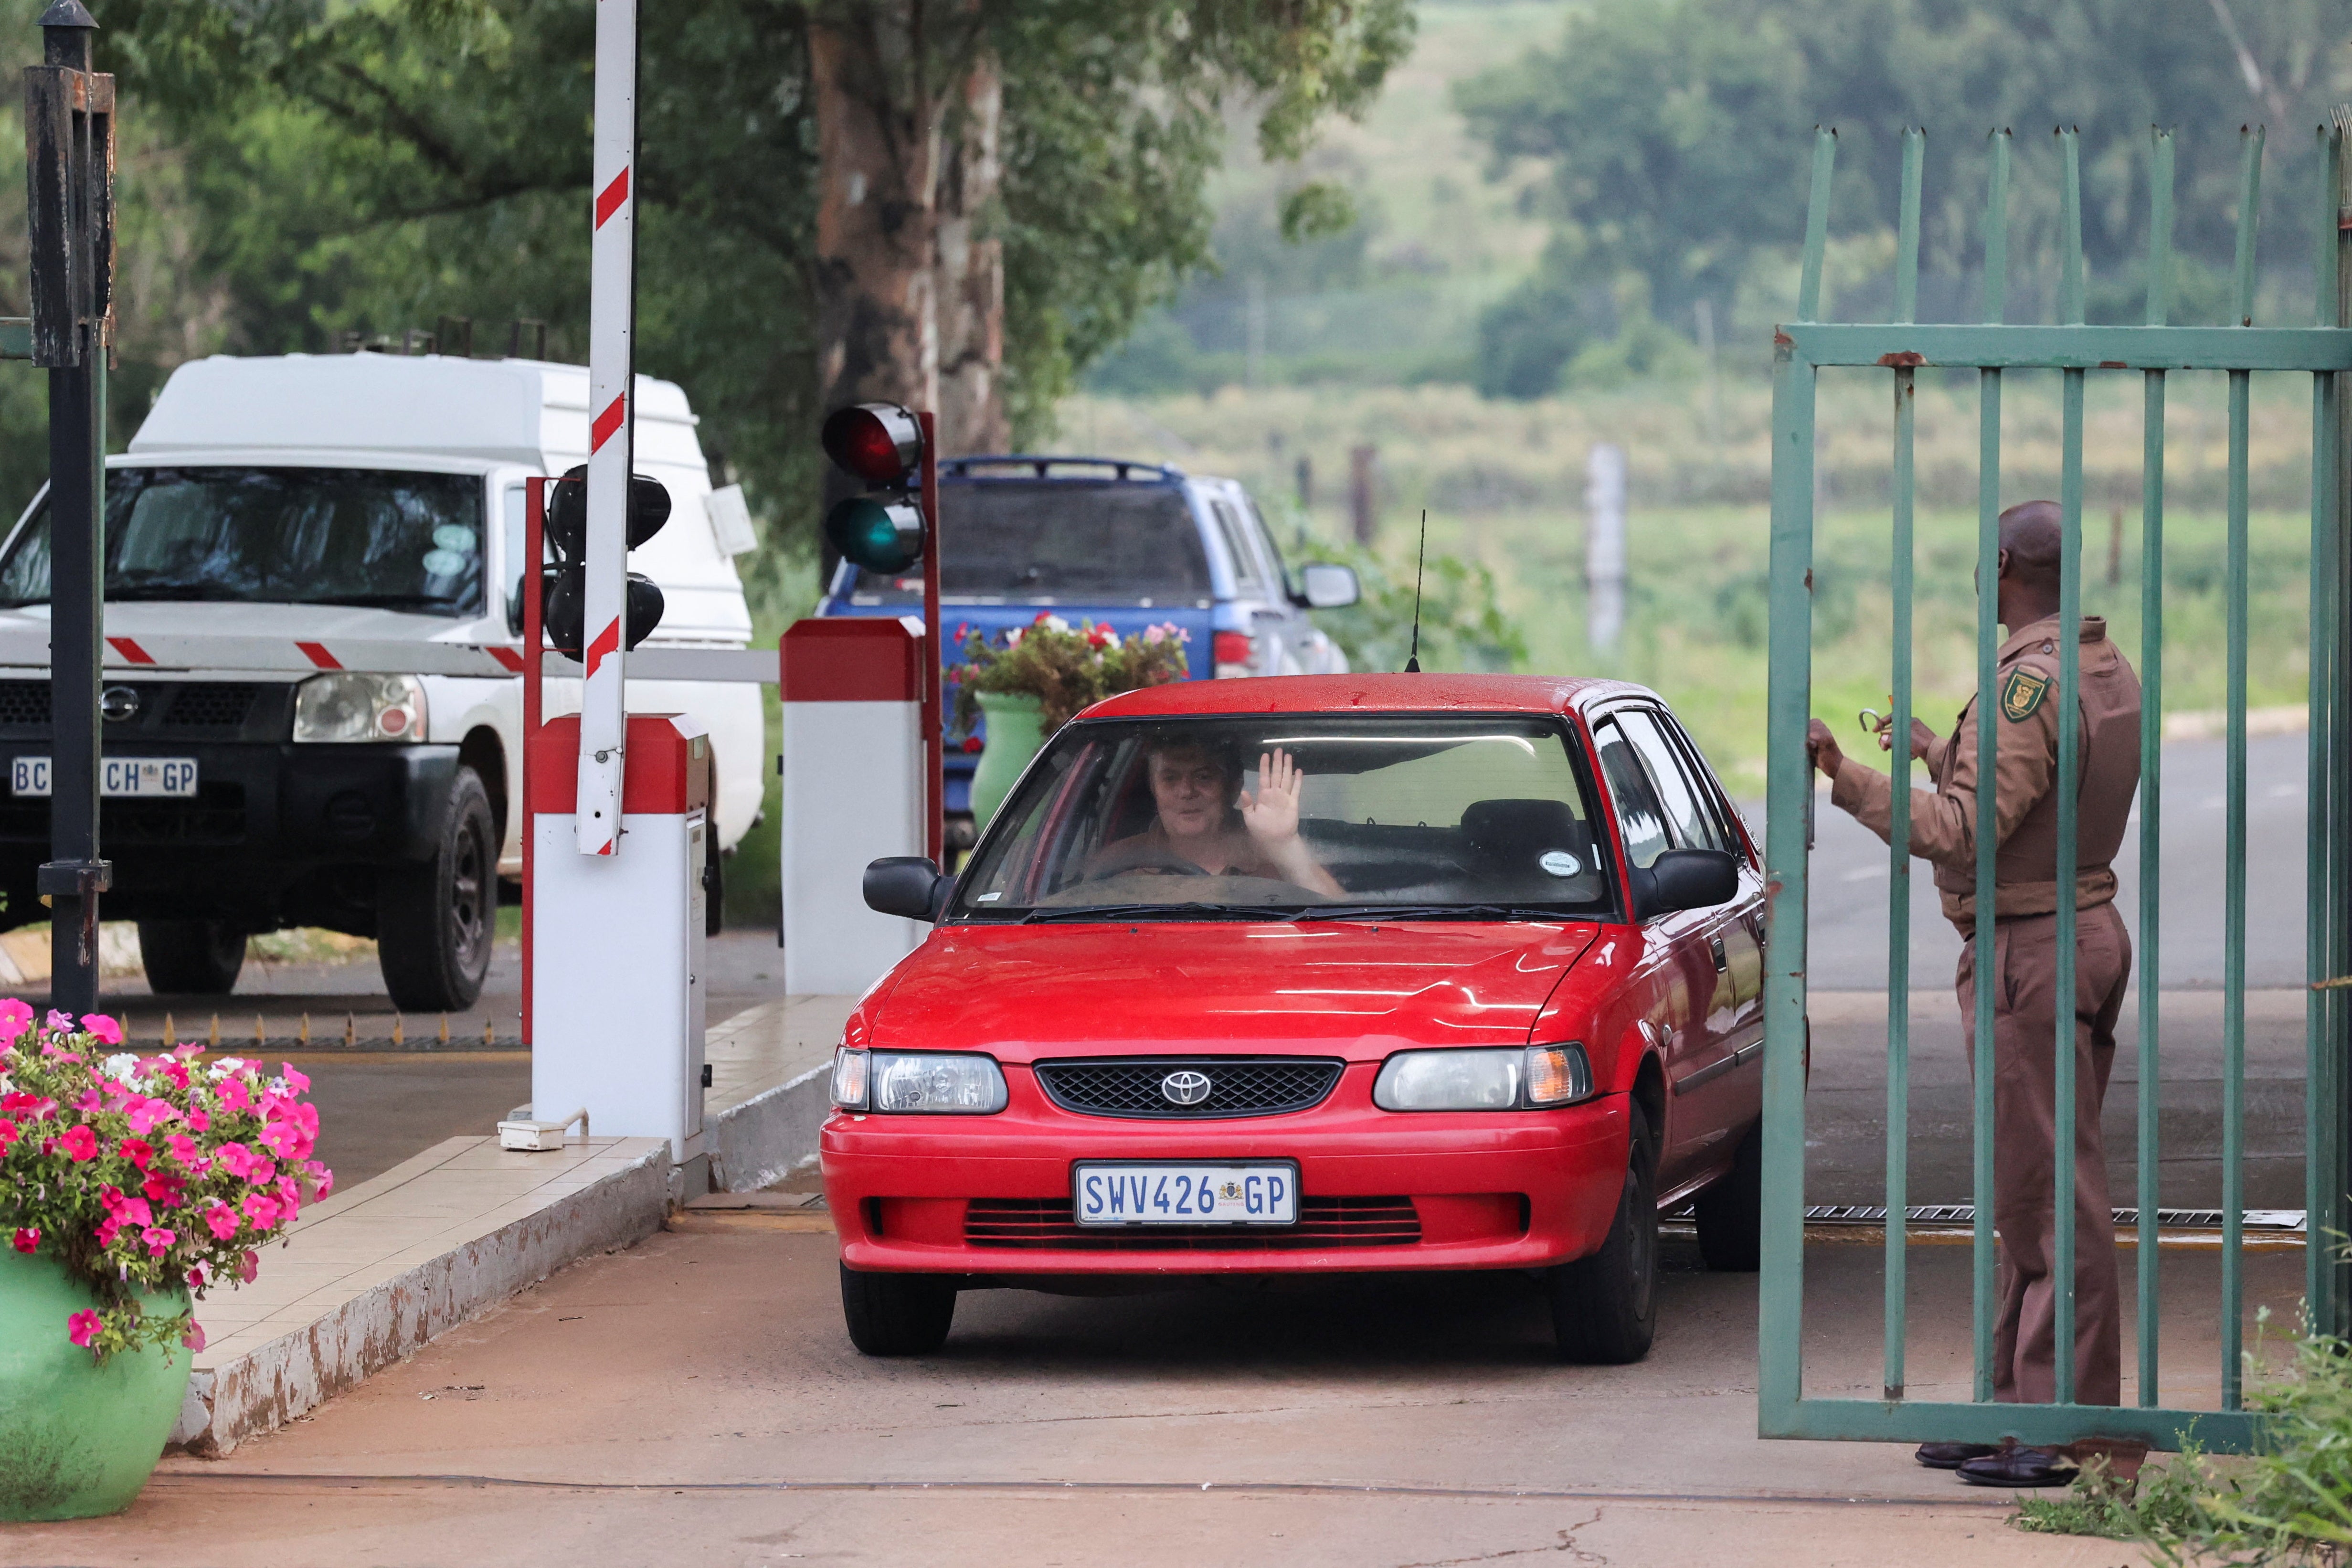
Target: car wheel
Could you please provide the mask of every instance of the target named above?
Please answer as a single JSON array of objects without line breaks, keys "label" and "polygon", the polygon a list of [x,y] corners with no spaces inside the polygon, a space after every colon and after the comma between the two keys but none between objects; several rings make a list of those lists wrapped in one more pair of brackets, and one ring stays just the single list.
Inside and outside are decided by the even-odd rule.
[{"label": "car wheel", "polygon": [[139,920],[137,926],[143,968],[151,989],[157,994],[217,996],[231,994],[247,954],[247,933],[217,920]]},{"label": "car wheel", "polygon": [[1760,1250],[1762,1131],[1760,1121],[1751,1126],[1738,1146],[1730,1171],[1697,1196],[1695,1206],[1697,1239],[1703,1259],[1709,1269],[1724,1272],[1755,1272],[1760,1265]]},{"label": "car wheel", "polygon": [[899,1356],[929,1353],[939,1350],[948,1337],[956,1302],[956,1288],[941,1276],[853,1270],[844,1263],[839,1269],[845,1322],[852,1342],[860,1352],[872,1356]]},{"label": "car wheel", "polygon": [[1595,1253],[1549,1270],[1547,1281],[1559,1354],[1565,1361],[1601,1364],[1628,1363],[1642,1359],[1652,1346],[1655,1328],[1658,1228],[1654,1190],[1656,1154],[1643,1110],[1635,1102],[1629,1106],[1629,1152],[1617,1211],[1605,1240]]},{"label": "car wheel", "polygon": [[496,912],[496,847],[488,796],[477,773],[461,766],[453,783],[436,853],[425,863],[386,870],[378,883],[378,933],[380,964],[392,1003],[404,1012],[462,1012],[478,1000],[490,959]]}]

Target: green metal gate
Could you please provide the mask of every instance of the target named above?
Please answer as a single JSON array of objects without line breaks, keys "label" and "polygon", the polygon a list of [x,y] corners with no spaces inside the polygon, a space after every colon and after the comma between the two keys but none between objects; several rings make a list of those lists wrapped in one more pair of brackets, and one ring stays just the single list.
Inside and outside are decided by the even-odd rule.
[{"label": "green metal gate", "polygon": [[[2308,374],[2313,395],[2307,904],[2307,1298],[2315,1327],[2352,1332],[2352,1279],[2336,1245],[2352,1226],[2347,1118],[2352,991],[2320,984],[2352,973],[2352,552],[2347,545],[2345,374],[2352,365],[2352,205],[2341,125],[2320,132],[2314,326],[2252,326],[2262,132],[2244,134],[2235,258],[2236,327],[2167,325],[2174,165],[2170,134],[2153,133],[2147,325],[2090,326],[2084,321],[2080,159],[2075,133],[2063,130],[2060,325],[2004,325],[2010,133],[1990,137],[1982,324],[1916,324],[1924,132],[1905,135],[1894,323],[1851,324],[1817,321],[1836,133],[1817,133],[1797,320],[1776,332],[1771,500],[1767,1028],[1759,1427],[1763,1436],[2056,1444],[2095,1434],[2174,1448],[2189,1434],[2209,1449],[2248,1448],[2261,1435],[2241,1393],[2244,1105],[2249,422],[2251,376],[2258,371]],[[1979,375],[1979,689],[1994,685],[2001,379],[2012,368],[2062,372],[2061,712],[2078,700],[2084,382],[2093,372],[2138,372],[2144,381],[2142,777],[2139,816],[2137,1405],[2109,1408],[2075,1403],[2074,1140],[2055,1141],[2056,1403],[1994,1404],[1993,1073],[1974,1074],[1973,1403],[1905,1398],[1909,982],[1908,790],[1892,792],[1884,1398],[1805,1398],[1802,1364],[1808,826],[1813,785],[1804,742],[1811,693],[1815,387],[1820,367],[1886,367],[1893,384],[1894,733],[1900,756],[1912,715],[1913,383],[1916,366],[1973,368]],[[2229,416],[2222,1156],[2222,1315],[2220,1410],[2168,1408],[2160,1396],[2158,1220],[2158,928],[2166,374],[2174,369],[2228,373]],[[2059,866],[2075,858],[2078,726],[2061,724]],[[2060,1007],[2055,1126],[2074,1125],[2074,1019]],[[1975,1060],[1992,1064],[1992,963],[1976,967]],[[2060,900],[2057,995],[2074,994],[2075,909]],[[1979,777],[1991,777],[1998,738],[1993,702],[1978,703]],[[1994,835],[1978,836],[1977,886],[1994,884]],[[1992,951],[1993,900],[1977,900],[1977,951]]]}]

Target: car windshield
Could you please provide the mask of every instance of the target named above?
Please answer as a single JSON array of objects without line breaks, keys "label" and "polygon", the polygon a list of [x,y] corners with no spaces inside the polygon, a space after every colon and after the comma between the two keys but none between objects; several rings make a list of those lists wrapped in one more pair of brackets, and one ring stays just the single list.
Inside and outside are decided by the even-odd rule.
[{"label": "car windshield", "polygon": [[[1117,480],[988,479],[949,483],[941,488],[941,593],[946,599],[961,603],[1073,604],[1171,607],[1206,605],[1212,591],[1201,535],[1181,489],[1175,485]],[[923,590],[919,571],[894,577],[860,570],[854,571],[851,602],[860,605],[919,603]]]},{"label": "car windshield", "polygon": [[1319,714],[1078,722],[1055,737],[999,814],[956,891],[954,918],[1041,921],[1097,919],[1501,919],[1605,915],[1611,907],[1610,879],[1596,848],[1589,784],[1559,721],[1529,716]]},{"label": "car windshield", "polygon": [[[481,604],[482,480],[467,475],[315,468],[190,467],[113,469],[107,475],[105,598],[113,603],[162,600],[367,605],[443,616],[478,614]],[[48,600],[50,593],[49,510],[45,500],[0,559],[0,603],[13,607]]]}]

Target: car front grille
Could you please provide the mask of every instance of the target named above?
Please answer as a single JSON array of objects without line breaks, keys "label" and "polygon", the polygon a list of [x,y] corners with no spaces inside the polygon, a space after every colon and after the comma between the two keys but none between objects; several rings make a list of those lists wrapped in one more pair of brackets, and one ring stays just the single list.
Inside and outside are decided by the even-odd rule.
[{"label": "car front grille", "polygon": [[[103,683],[108,689],[126,686],[138,696],[137,711],[128,720],[108,721],[103,727],[110,739],[161,737],[184,732],[236,737],[253,717],[265,688],[258,683],[215,681],[125,681],[110,679]],[[53,721],[51,687],[47,680],[0,679],[0,729],[47,731]]]},{"label": "car front grille", "polygon": [[[1198,1058],[1109,1058],[1038,1062],[1034,1070],[1048,1096],[1062,1109],[1087,1115],[1159,1119],[1216,1119],[1278,1114],[1311,1109],[1329,1095],[1342,1073],[1344,1062],[1323,1058],[1202,1057]],[[1192,1104],[1181,1103],[1167,1091],[1170,1079],[1187,1074],[1208,1080],[1207,1096]]]},{"label": "car front grille", "polygon": [[1298,1222],[1286,1226],[1132,1226],[1108,1227],[1076,1225],[1069,1199],[973,1199],[967,1205],[964,1231],[966,1242],[974,1247],[1107,1252],[1129,1251],[1256,1252],[1419,1245],[1422,1238],[1421,1222],[1411,1198],[1404,1196],[1300,1197]]},{"label": "car front grille", "polygon": [[[247,805],[244,785],[229,782],[203,782],[194,798],[108,798],[100,803],[100,833],[101,844],[121,847],[216,847],[243,843],[247,831]],[[47,844],[51,836],[49,801],[45,797],[0,797],[0,842]]]}]

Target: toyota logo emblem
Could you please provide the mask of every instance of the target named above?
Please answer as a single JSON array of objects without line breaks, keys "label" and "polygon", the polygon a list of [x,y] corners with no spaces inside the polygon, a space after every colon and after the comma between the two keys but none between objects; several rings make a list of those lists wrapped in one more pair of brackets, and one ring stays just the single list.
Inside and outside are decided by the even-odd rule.
[{"label": "toyota logo emblem", "polygon": [[122,722],[135,718],[141,708],[141,699],[136,689],[129,686],[117,685],[105,688],[100,701],[100,710],[105,719],[110,721]]},{"label": "toyota logo emblem", "polygon": [[1160,1088],[1163,1097],[1172,1104],[1188,1107],[1202,1103],[1213,1089],[1212,1080],[1203,1073],[1188,1069],[1170,1073],[1163,1078]]}]

